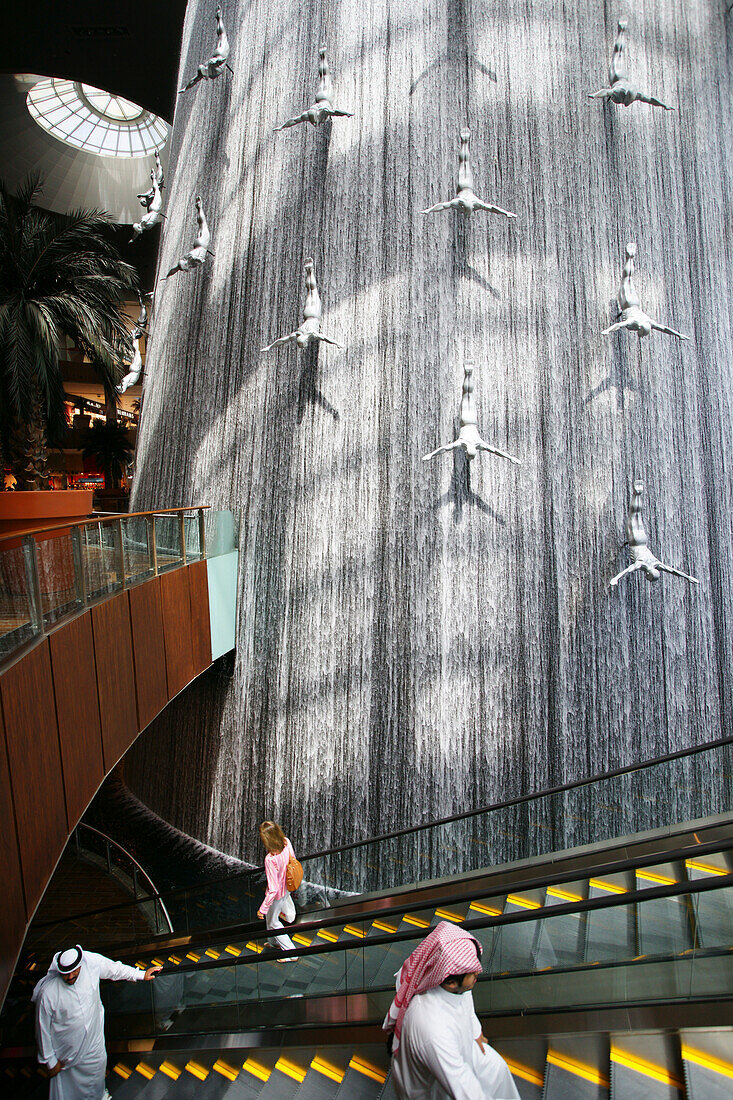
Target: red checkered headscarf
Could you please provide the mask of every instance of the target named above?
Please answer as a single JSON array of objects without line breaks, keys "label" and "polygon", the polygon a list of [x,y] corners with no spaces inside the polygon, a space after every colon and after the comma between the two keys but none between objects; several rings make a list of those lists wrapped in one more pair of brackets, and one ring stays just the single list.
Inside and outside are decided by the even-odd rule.
[{"label": "red checkered headscarf", "polygon": [[385,1031],[394,1030],[393,1054],[397,1050],[405,1013],[413,997],[441,985],[449,976],[480,972],[482,968],[479,960],[481,948],[477,940],[466,931],[443,920],[433,930],[411,954],[401,968],[397,993],[383,1025]]}]

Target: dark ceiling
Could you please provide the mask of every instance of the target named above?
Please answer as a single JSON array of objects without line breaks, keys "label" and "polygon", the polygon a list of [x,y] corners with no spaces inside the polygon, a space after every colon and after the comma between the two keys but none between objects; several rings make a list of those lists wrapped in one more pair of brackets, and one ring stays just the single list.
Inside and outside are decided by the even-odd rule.
[{"label": "dark ceiling", "polygon": [[171,122],[176,98],[176,78],[186,0],[95,0],[28,0],[20,3],[15,0],[5,0],[0,10],[0,71],[64,77],[85,82],[122,95]]}]

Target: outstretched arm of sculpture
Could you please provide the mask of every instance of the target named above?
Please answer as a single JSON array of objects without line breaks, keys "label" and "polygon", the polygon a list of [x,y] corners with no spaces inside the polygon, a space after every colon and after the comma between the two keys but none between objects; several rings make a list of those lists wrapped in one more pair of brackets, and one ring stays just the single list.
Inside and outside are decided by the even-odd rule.
[{"label": "outstretched arm of sculpture", "polygon": [[297,330],[285,336],[279,338],[269,345],[265,347],[261,348],[261,352],[266,352],[278,346],[296,340],[298,335]]},{"label": "outstretched arm of sculpture", "polygon": [[621,319],[610,326],[606,329],[602,331],[601,335],[607,335],[612,333],[618,330],[629,327],[629,319]]},{"label": "outstretched arm of sculpture", "polygon": [[674,336],[682,340],[690,340],[691,337],[681,333],[667,326],[662,325],[652,321],[651,324],[653,329],[660,332]]},{"label": "outstretched arm of sculpture", "polygon": [[623,570],[612,579],[609,583],[609,587],[615,587],[623,577],[643,568],[643,562],[635,562]]},{"label": "outstretched arm of sculpture", "polygon": [[180,89],[178,94],[181,94],[189,90],[197,84],[197,83],[204,78],[204,72],[202,72],[203,66],[200,66],[198,70],[196,75],[186,84],[184,88]]},{"label": "outstretched arm of sculpture", "polygon": [[635,98],[640,102],[648,104],[656,107],[660,107],[667,111],[674,111],[676,108],[667,105],[655,97],[646,95],[645,93],[638,91]]},{"label": "outstretched arm of sculpture", "polygon": [[343,346],[338,343],[334,340],[329,338],[321,333],[313,333],[312,336],[316,339],[323,342],[330,344],[342,350]]},{"label": "outstretched arm of sculpture", "polygon": [[349,112],[333,107],[330,110],[330,114],[334,116],[343,117],[353,117],[353,113]]},{"label": "outstretched arm of sculpture", "polygon": [[476,201],[476,208],[499,214],[512,219],[517,219],[517,214],[505,210],[495,205],[487,203],[477,198]]},{"label": "outstretched arm of sculpture", "polygon": [[291,127],[308,121],[308,111],[306,111],[297,116],[293,116],[282,124],[274,128],[274,132],[277,132],[283,129]]},{"label": "outstretched arm of sculpture", "polygon": [[666,565],[661,562],[657,561],[657,568],[662,571],[675,575],[692,583],[699,584],[699,581],[695,578],[673,567]]},{"label": "outstretched arm of sculpture", "polygon": [[431,207],[422,211],[423,214],[428,214],[443,211],[451,208],[457,204],[456,199],[449,201],[438,203]]},{"label": "outstretched arm of sculpture", "polygon": [[482,440],[477,443],[477,448],[480,450],[489,452],[497,456],[507,460],[516,465],[521,465],[521,461],[509,454],[504,452],[499,449],[489,445],[484,441]]},{"label": "outstretched arm of sculpture", "polygon": [[423,456],[423,461],[427,461],[440,454],[445,453],[464,445],[461,440],[456,440],[448,444],[439,447],[428,454]]},{"label": "outstretched arm of sculpture", "polygon": [[594,93],[588,93],[588,98],[609,98],[613,95],[614,89],[612,88],[604,88]]}]

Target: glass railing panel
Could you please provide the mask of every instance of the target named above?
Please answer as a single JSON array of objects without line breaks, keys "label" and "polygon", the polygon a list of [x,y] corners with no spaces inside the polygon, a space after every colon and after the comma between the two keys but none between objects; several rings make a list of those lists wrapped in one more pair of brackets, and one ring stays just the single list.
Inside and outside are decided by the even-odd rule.
[{"label": "glass railing panel", "polygon": [[151,541],[151,523],[143,516],[134,516],[125,518],[120,521],[126,585],[134,585],[153,576],[154,572],[154,565]]},{"label": "glass railing panel", "polygon": [[35,603],[35,586],[32,547],[17,540],[17,545],[8,542],[0,543],[0,659],[10,655],[13,651],[40,634],[40,612]]},{"label": "glass railing panel", "polygon": [[80,529],[80,552],[83,564],[86,599],[95,600],[112,594],[122,589],[121,562],[121,551],[119,543],[119,531],[114,524],[99,523],[86,525]]},{"label": "glass railing panel", "polygon": [[203,556],[201,541],[201,532],[198,511],[184,516],[184,532],[185,538],[186,558],[188,562],[200,560]]},{"label": "glass railing panel", "polygon": [[176,514],[169,515],[163,514],[156,514],[154,528],[157,559],[159,573],[183,564],[183,559],[180,516]]},{"label": "glass railing panel", "polygon": [[206,549],[206,557],[211,558],[228,553],[237,548],[238,542],[238,536],[237,523],[233,513],[229,510],[207,509],[204,513],[204,518]]},{"label": "glass railing panel", "polygon": [[83,606],[83,595],[80,576],[77,570],[77,554],[71,530],[67,530],[52,537],[37,537],[36,542],[36,557],[38,576],[38,589],[40,596],[44,625],[44,629],[52,626],[67,616],[80,610]]}]

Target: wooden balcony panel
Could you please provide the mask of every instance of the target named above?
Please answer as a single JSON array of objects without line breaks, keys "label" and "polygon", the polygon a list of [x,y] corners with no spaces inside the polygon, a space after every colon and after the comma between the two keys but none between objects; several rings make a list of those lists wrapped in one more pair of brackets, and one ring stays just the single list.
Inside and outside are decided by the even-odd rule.
[{"label": "wooden balcony panel", "polygon": [[207,565],[205,561],[192,563],[187,570],[189,578],[191,615],[191,634],[194,675],[198,675],[211,665],[211,630],[210,626]]},{"label": "wooden balcony panel", "polygon": [[109,771],[134,741],[139,729],[138,723],[129,600],[127,592],[123,592],[92,608],[92,617],[105,773]]},{"label": "wooden balcony panel", "polygon": [[69,828],[74,828],[104,778],[104,764],[93,632],[90,615],[86,614],[73,620],[50,635],[49,641],[61,754],[63,765]]},{"label": "wooden balcony panel", "polygon": [[177,569],[160,576],[160,581],[167,673],[168,697],[173,698],[194,677],[194,662],[191,643],[192,633],[190,597],[188,569]]},{"label": "wooden balcony panel", "polygon": [[68,836],[67,818],[48,640],[44,640],[20,661],[5,672],[0,681],[10,775],[28,915],[33,913]]},{"label": "wooden balcony panel", "polygon": [[129,590],[129,595],[138,712],[140,728],[144,729],[168,703],[165,645],[160,583],[162,578],[154,578]]},{"label": "wooden balcony panel", "polygon": [[15,965],[17,948],[24,935],[28,913],[25,906],[20,859],[14,809],[9,774],[4,724],[0,709],[0,835],[3,839],[3,880],[2,884],[3,896],[0,906],[0,991],[4,990],[9,982]]}]

